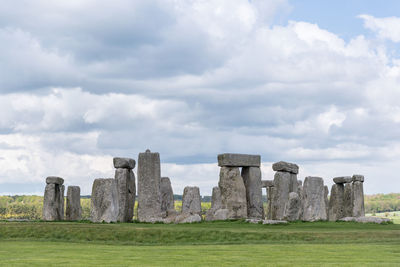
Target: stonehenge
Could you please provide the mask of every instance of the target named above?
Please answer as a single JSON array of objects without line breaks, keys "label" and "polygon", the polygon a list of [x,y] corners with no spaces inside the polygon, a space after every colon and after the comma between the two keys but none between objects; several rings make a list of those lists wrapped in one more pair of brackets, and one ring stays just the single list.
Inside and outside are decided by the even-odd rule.
[{"label": "stonehenge", "polygon": [[81,220],[81,212],[82,214],[80,199],[80,187],[78,186],[68,186],[67,191],[66,211],[65,214],[66,220],[70,221]]},{"label": "stonehenge", "polygon": [[46,185],[44,194],[43,207],[43,220],[48,221],[58,221],[64,219],[64,179],[59,177],[51,176],[46,178]]},{"label": "stonehenge", "polygon": [[[138,154],[137,183],[137,215],[134,217],[136,194],[135,175],[133,171],[137,163],[134,159],[117,157],[113,158],[113,165],[115,169],[114,178],[98,178],[93,181],[91,196],[90,221],[95,222],[131,222],[135,219],[140,222],[188,223],[199,222],[204,219],[208,221],[218,220],[245,219],[249,222],[268,224],[283,223],[300,220],[305,221],[317,221],[321,220],[338,221],[358,221],[363,222],[374,221],[365,217],[363,184],[364,180],[364,175],[342,176],[333,178],[333,184],[329,196],[329,190],[322,177],[306,176],[304,182],[297,180],[299,166],[293,163],[281,161],[272,164],[272,168],[275,172],[273,180],[262,180],[261,167],[261,159],[260,155],[237,154],[227,153],[218,155],[218,165],[220,169],[218,185],[212,189],[211,208],[203,214],[201,204],[200,188],[196,186],[186,186],[183,191],[181,212],[175,211],[173,188],[169,177],[161,177],[160,154],[147,150]],[[46,184],[43,203],[43,220],[50,221],[66,220],[73,221],[82,220],[82,211],[80,201],[80,186],[68,186],[65,213],[64,217],[64,179],[56,176],[46,177]],[[267,198],[267,210],[264,212],[262,188],[266,188]]]}]

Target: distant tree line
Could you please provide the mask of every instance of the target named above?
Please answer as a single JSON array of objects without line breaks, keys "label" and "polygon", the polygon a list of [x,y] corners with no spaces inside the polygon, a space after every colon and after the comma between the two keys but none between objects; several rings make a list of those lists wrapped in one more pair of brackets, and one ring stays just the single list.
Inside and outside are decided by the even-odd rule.
[{"label": "distant tree line", "polygon": [[[43,201],[43,196],[17,196],[0,196],[0,219],[16,219],[39,220],[42,218]],[[388,194],[365,195],[365,209],[366,213],[376,213],[383,212],[400,211],[400,193],[394,193]],[[81,196],[82,218],[85,220],[89,219],[90,215],[90,196]],[[202,196],[202,209],[203,213],[211,207],[211,196]],[[175,203],[175,208],[179,211],[182,205],[182,195],[174,195]],[[265,196],[263,196],[264,202],[266,202]]]}]

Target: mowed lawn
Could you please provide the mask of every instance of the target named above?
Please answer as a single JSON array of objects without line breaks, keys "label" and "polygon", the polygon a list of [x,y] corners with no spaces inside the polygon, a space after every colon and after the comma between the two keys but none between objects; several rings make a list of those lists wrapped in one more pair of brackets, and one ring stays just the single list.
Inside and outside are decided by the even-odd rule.
[{"label": "mowed lawn", "polygon": [[110,266],[114,265],[121,266],[259,266],[263,265],[276,266],[311,265],[380,266],[400,266],[400,225],[391,224],[385,225],[323,222],[309,223],[298,222],[287,225],[258,225],[236,221],[234,222],[206,222],[193,224],[173,225],[133,223],[115,224],[70,223],[66,222],[0,222],[0,266]]}]

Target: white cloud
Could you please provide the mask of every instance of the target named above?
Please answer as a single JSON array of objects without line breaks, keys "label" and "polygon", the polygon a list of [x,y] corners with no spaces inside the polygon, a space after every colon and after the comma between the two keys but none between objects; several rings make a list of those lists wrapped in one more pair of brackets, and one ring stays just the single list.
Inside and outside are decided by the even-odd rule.
[{"label": "white cloud", "polygon": [[377,33],[379,38],[390,40],[394,42],[400,42],[400,18],[398,17],[393,17],[377,18],[373,16],[364,14],[363,15],[359,15],[358,17],[364,20],[364,26],[369,29]]}]

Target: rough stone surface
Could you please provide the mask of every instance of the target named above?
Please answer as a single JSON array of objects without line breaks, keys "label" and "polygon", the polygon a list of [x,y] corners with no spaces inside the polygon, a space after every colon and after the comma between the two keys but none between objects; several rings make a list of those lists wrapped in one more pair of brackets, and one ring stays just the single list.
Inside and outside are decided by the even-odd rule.
[{"label": "rough stone surface", "polygon": [[259,167],[243,167],[241,175],[243,179],[246,190],[247,208],[247,218],[253,218],[264,219],[264,212],[262,196],[262,188],[261,175],[261,171]]},{"label": "rough stone surface", "polygon": [[222,154],[218,155],[218,166],[223,167],[260,167],[261,161],[261,156],[259,155],[238,154],[228,153],[224,153],[226,154]]},{"label": "rough stone surface", "polygon": [[264,219],[263,224],[287,224],[288,222],[284,220],[265,220]]},{"label": "rough stone surface", "polygon": [[170,214],[175,214],[174,200],[173,191],[170,180],[168,177],[162,177],[161,180],[160,184],[161,202],[161,211],[167,216],[172,215]]},{"label": "rough stone surface", "polygon": [[356,174],[352,176],[352,181],[354,182],[358,181],[359,182],[364,182],[364,176],[362,175],[358,175]]},{"label": "rough stone surface", "polygon": [[267,190],[267,206],[266,219],[272,220],[272,213],[273,199],[273,194],[274,190],[273,187],[267,187],[266,192]]},{"label": "rough stone surface", "polygon": [[214,219],[214,215],[217,210],[221,209],[222,205],[221,194],[219,187],[214,187],[212,191],[211,206],[211,207],[206,213],[206,220],[209,221],[213,221]]},{"label": "rough stone surface", "polygon": [[55,184],[62,185],[64,183],[64,179],[59,177],[54,176],[50,176],[46,178],[46,183],[49,184]]},{"label": "rough stone surface", "polygon": [[130,158],[124,158],[117,157],[113,158],[113,163],[115,168],[121,168],[134,169],[136,164],[135,160]]},{"label": "rough stone surface", "polygon": [[344,189],[344,200],[343,202],[344,206],[344,217],[352,217],[353,215],[353,201],[352,184],[350,183],[346,183]]},{"label": "rough stone surface", "polygon": [[332,185],[330,197],[329,201],[328,220],[331,221],[336,221],[344,217],[345,216],[344,211],[344,184],[342,183],[337,183]]},{"label": "rough stone surface", "polygon": [[311,176],[305,178],[304,182],[303,191],[303,210],[302,221],[310,221],[327,220],[326,208],[325,201],[325,191],[324,186],[323,179],[319,177],[309,177]]},{"label": "rough stone surface", "polygon": [[201,213],[201,200],[199,187],[192,187],[188,186],[184,188],[184,190],[182,198],[182,214],[186,213],[191,214],[196,214],[200,215]]},{"label": "rough stone surface", "polygon": [[45,188],[43,204],[43,220],[48,221],[58,221],[64,219],[64,185],[57,184],[53,183],[48,183]]},{"label": "rough stone surface", "polygon": [[352,177],[350,176],[343,176],[341,177],[337,177],[333,178],[334,183],[339,184],[348,183],[352,182]]},{"label": "rough stone surface", "polygon": [[271,187],[275,186],[273,184],[273,180],[263,180],[261,181],[262,183],[262,187],[264,188]]},{"label": "rough stone surface", "polygon": [[138,160],[138,220],[144,222],[153,222],[162,221],[161,204],[160,183],[161,177],[160,162],[160,158],[159,153],[153,153],[148,150],[143,153],[139,153]]},{"label": "rough stone surface", "polygon": [[99,178],[100,179],[95,179],[92,187],[91,202],[91,222],[116,222],[118,218],[119,210],[119,206],[117,184],[115,180],[111,178],[107,179]]},{"label": "rough stone surface", "polygon": [[[276,220],[281,220],[284,218],[285,206],[289,198],[289,194],[291,191],[292,185],[292,177],[291,173],[287,172],[281,172],[279,171],[275,173],[274,179],[273,196],[271,208],[271,219]],[[296,182],[296,188],[297,186],[297,180]],[[297,187],[296,190],[297,192]]]},{"label": "rough stone surface", "polygon": [[297,185],[298,187],[302,186],[302,181],[301,180],[297,180]]},{"label": "rough stone surface", "polygon": [[240,174],[239,168],[235,167],[221,167],[220,172],[219,186],[221,193],[221,200],[223,209],[229,209],[228,219],[232,219],[247,218],[247,210],[246,189],[244,184],[243,179]]},{"label": "rough stone surface", "polygon": [[80,187],[78,186],[68,186],[67,190],[66,211],[66,220],[70,221],[81,220],[81,213],[80,192]]},{"label": "rough stone surface", "polygon": [[136,193],[135,176],[132,170],[128,168],[117,168],[115,171],[115,177],[118,194],[119,210],[118,217],[118,221],[123,222],[128,222],[132,221],[134,213],[134,208]]},{"label": "rough stone surface", "polygon": [[391,222],[391,220],[387,218],[371,217],[346,217],[341,219],[338,221],[350,222],[367,223],[372,223],[381,224]]},{"label": "rough stone surface", "polygon": [[299,196],[296,192],[293,192],[289,193],[289,198],[287,202],[286,203],[284,215],[284,219],[288,221],[295,221],[300,219],[301,205],[301,200]]},{"label": "rough stone surface", "polygon": [[364,203],[364,197],[363,186],[363,182],[358,181],[354,181],[352,184],[352,188],[353,198],[352,196],[353,204],[353,212],[352,216],[355,217],[361,217],[365,216]]},{"label": "rough stone surface", "polygon": [[272,169],[275,171],[289,172],[294,174],[298,174],[298,172],[299,168],[297,164],[290,163],[282,161],[278,161],[280,162],[277,162],[272,165]]},{"label": "rough stone surface", "polygon": [[183,213],[175,217],[175,223],[188,223],[201,222],[202,220],[200,215],[198,214]]}]

